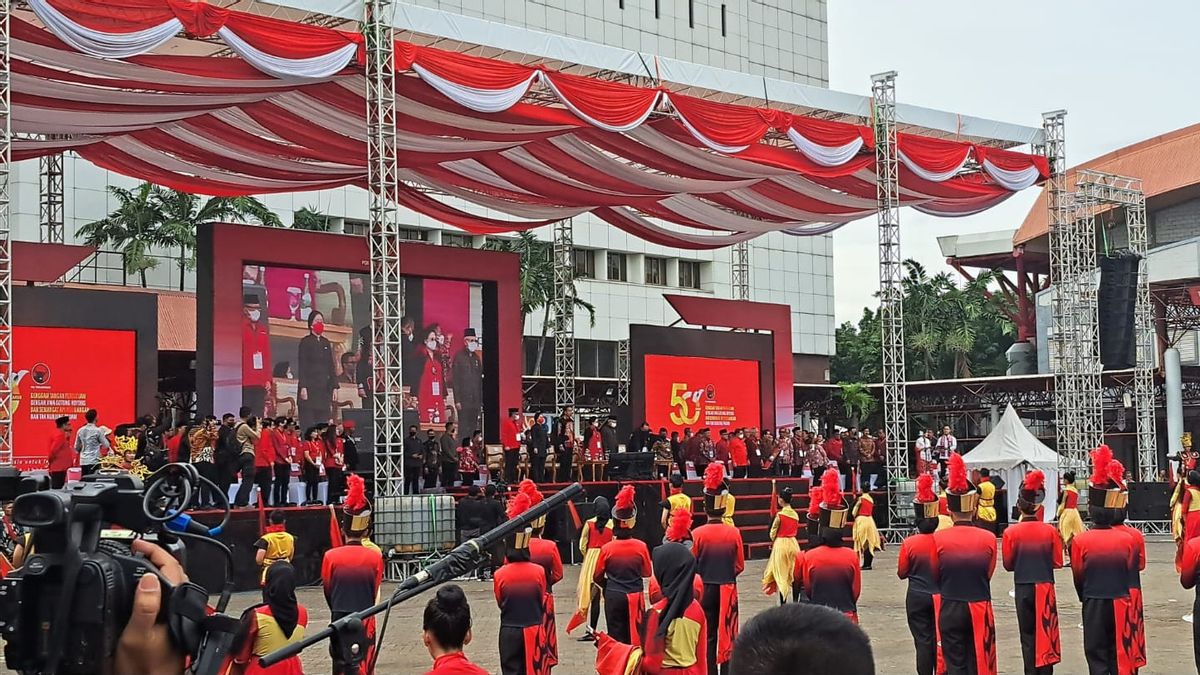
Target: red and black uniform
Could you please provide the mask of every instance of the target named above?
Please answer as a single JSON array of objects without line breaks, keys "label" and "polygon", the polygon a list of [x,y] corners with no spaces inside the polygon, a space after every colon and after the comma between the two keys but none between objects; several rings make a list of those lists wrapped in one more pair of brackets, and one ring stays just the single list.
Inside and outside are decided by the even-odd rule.
[{"label": "red and black uniform", "polygon": [[1133,540],[1126,534],[1110,527],[1096,525],[1093,529],[1078,535],[1072,541],[1071,558],[1074,581],[1082,606],[1085,656],[1090,674],[1130,675],[1136,670],[1133,640],[1122,639],[1121,630],[1131,619],[1132,611],[1128,585],[1132,569],[1137,568],[1136,555]]},{"label": "red and black uniform", "polygon": [[560,554],[556,543],[539,537],[533,537],[529,541],[530,561],[540,566],[544,569],[546,577],[546,591],[544,599],[543,620],[543,631],[547,649],[549,653],[550,665],[558,665],[558,655],[553,588],[555,584],[562,580],[564,573]]},{"label": "red and black uniform", "polygon": [[486,670],[470,662],[463,652],[446,654],[435,659],[432,669],[426,672],[425,675],[489,675]]},{"label": "red and black uniform", "polygon": [[705,524],[693,531],[693,553],[697,560],[697,570],[704,583],[704,592],[701,602],[707,625],[706,637],[707,641],[706,658],[708,675],[717,675],[719,666],[726,672],[739,626],[738,615],[737,576],[743,572],[745,566],[743,542],[739,529],[721,522]]},{"label": "red and black uniform", "polygon": [[[1130,576],[1128,581],[1131,605],[1131,619],[1135,619],[1132,625],[1133,651],[1133,660],[1137,669],[1146,666],[1148,661],[1145,639],[1144,620],[1144,610],[1140,574],[1145,569],[1146,561],[1145,537],[1141,531],[1121,523],[1112,525],[1115,531],[1122,532],[1131,538],[1134,547],[1135,563],[1130,569]],[[1121,639],[1127,639],[1123,632]]]},{"label": "red and black uniform", "polygon": [[857,554],[852,549],[839,546],[833,547],[823,545],[806,552],[803,557],[802,570],[802,582],[811,603],[826,606],[843,613],[858,624],[857,602],[861,589],[861,574]]},{"label": "red and black uniform", "polygon": [[937,668],[938,654],[937,608],[940,598],[937,576],[937,561],[934,535],[916,533],[903,540],[897,560],[897,574],[899,578],[909,580],[905,603],[908,625],[913,638],[916,651],[916,675],[933,675],[935,671],[940,672],[945,668]]},{"label": "red and black uniform", "polygon": [[503,675],[542,675],[549,672],[549,665],[543,657],[544,650],[539,642],[542,632],[544,597],[547,591],[547,580],[545,571],[538,563],[523,561],[509,561],[496,571],[493,578],[494,594],[500,611],[499,650],[501,671]]},{"label": "red and black uniform", "polygon": [[990,591],[990,580],[996,564],[996,540],[992,533],[968,523],[957,523],[952,527],[934,533],[938,577],[941,600],[937,620],[948,675],[996,675],[996,633]]},{"label": "red and black uniform", "polygon": [[[1180,581],[1184,589],[1196,589],[1195,599],[1193,603],[1193,617],[1200,614],[1200,572],[1200,539],[1194,539],[1185,543],[1181,562]],[[1198,673],[1200,673],[1200,621],[1194,621],[1192,625],[1194,660]]]},{"label": "red and black uniform", "polygon": [[[358,542],[351,542],[325,552],[322,565],[322,578],[324,594],[331,613],[331,621],[335,621],[347,615],[370,607],[376,603],[384,569],[383,557],[378,550],[363,546]],[[374,639],[375,624],[373,617],[363,621],[369,641]],[[371,656],[369,651],[360,668],[363,675],[369,675],[368,666]]]},{"label": "red and black uniform", "polygon": [[601,548],[593,579],[604,588],[603,593],[607,631],[617,641],[640,647],[639,630],[643,622],[645,611],[643,579],[652,575],[652,566],[648,548],[640,539],[620,538],[607,543]]},{"label": "red and black uniform", "polygon": [[236,647],[231,657],[234,665],[229,672],[234,672],[240,675],[303,675],[304,670],[299,655],[292,656],[270,667],[260,666],[260,658],[272,652],[304,639],[308,616],[306,608],[297,604],[296,623],[290,635],[285,635],[275,618],[271,606],[264,604],[248,609],[242,620],[245,632],[240,639],[240,647]]},{"label": "red and black uniform", "polygon": [[1016,612],[1025,671],[1027,675],[1052,673],[1054,664],[1061,661],[1061,650],[1058,615],[1054,582],[1054,570],[1063,566],[1062,540],[1056,528],[1031,516],[1024,516],[1021,521],[1008,527],[1003,534],[1002,553],[1004,569],[1014,573]]}]

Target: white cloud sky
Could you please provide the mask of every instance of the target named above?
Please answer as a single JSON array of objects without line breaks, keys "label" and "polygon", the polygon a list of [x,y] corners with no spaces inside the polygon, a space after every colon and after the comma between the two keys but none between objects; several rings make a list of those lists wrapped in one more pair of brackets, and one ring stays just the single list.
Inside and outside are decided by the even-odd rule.
[{"label": "white cloud sky", "polygon": [[[1033,126],[1041,125],[1041,112],[1066,108],[1067,159],[1073,165],[1131,143],[1200,121],[1200,97],[1191,78],[1200,53],[1200,3],[1179,1],[1134,3],[1111,0],[1010,0],[1003,2],[856,0],[829,0],[830,88],[869,94],[871,73],[898,70],[897,97],[902,102]],[[845,225],[834,235],[835,321],[857,320],[864,306],[877,304],[872,295],[878,288],[876,228],[874,218]],[[937,235],[1017,228],[1028,211],[1037,191],[1031,189],[980,215],[959,219],[933,218],[905,208],[901,214],[902,253],[937,271],[947,268],[936,244]]]}]

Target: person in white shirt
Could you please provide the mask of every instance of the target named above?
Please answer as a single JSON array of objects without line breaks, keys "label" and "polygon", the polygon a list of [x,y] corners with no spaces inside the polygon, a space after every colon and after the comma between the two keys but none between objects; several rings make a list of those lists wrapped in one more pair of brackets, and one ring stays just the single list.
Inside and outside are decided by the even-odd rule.
[{"label": "person in white shirt", "polygon": [[918,474],[930,471],[933,465],[933,453],[932,451],[934,439],[932,429],[925,429],[918,437],[915,442],[914,447],[918,461]]},{"label": "person in white shirt", "polygon": [[101,427],[96,426],[97,411],[93,409],[88,409],[85,414],[86,424],[77,431],[74,446],[75,452],[79,453],[80,465],[82,469],[82,475],[89,475],[98,471],[102,448],[106,452],[111,449],[107,434]]},{"label": "person in white shirt", "polygon": [[942,433],[938,438],[936,444],[938,459],[942,472],[945,470],[950,454],[957,451],[957,439],[953,434],[950,426],[947,425],[942,428]]}]

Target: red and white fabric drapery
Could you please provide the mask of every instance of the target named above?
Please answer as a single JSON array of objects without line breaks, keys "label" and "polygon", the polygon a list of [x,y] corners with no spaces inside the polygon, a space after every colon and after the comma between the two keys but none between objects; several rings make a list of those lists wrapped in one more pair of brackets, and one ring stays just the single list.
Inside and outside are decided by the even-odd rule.
[{"label": "red and white fabric drapery", "polygon": [[[398,126],[401,178],[394,195],[401,205],[476,234],[524,230],[587,212],[646,240],[682,248],[715,248],[774,231],[800,235],[819,234],[876,212],[873,139],[868,127],[692,97],[663,87],[646,88],[405,43],[396,43]],[[29,0],[42,26],[13,18],[13,130],[60,137],[50,141],[18,141],[13,155],[19,159],[70,149],[104,168],[180,189],[222,195],[312,190],[366,182],[366,110],[362,39],[358,34],[285,22],[184,0]],[[965,215],[983,210],[1044,179],[1049,171],[1042,157],[950,140],[900,133],[901,202],[938,215]],[[180,35],[220,39],[241,58],[153,54]]]}]

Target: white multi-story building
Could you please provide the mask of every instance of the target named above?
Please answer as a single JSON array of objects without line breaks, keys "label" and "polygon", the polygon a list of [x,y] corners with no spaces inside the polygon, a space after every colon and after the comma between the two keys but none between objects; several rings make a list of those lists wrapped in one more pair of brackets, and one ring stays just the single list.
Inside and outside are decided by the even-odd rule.
[{"label": "white multi-story building", "polygon": [[[525,35],[531,45],[550,34],[640,53],[644,62],[658,56],[751,75],[823,87],[828,85],[827,0],[432,0],[397,3],[403,12],[427,22],[468,27],[480,35],[501,23],[508,37]],[[615,378],[617,341],[627,337],[629,323],[667,324],[678,319],[661,296],[664,291],[731,296],[731,249],[708,252],[681,251],[644,242],[587,215],[574,219],[578,292],[597,308],[593,326],[581,312],[575,323],[579,343],[578,376]],[[750,299],[790,305],[797,380],[818,383],[826,379],[828,358],[834,351],[832,236],[795,237],[773,232],[750,242]],[[80,226],[106,216],[116,205],[107,185],[131,186],[136,183],[69,154],[64,157],[64,227],[66,243],[75,243]],[[331,217],[333,231],[364,234],[369,215],[367,192],[354,187],[309,193],[272,195],[261,198],[289,225],[296,211],[307,207]],[[17,239],[38,241],[40,234],[38,161],[18,163],[13,180],[13,232]],[[439,245],[480,246],[484,242],[422,215],[402,211],[401,219],[408,237]],[[100,256],[78,280],[118,283],[123,279],[118,256]],[[339,13],[328,5],[345,5],[343,17],[357,15],[361,2],[316,3],[311,0],[271,0],[276,4]],[[166,261],[149,273],[151,286],[179,288],[179,266]],[[526,336],[537,336],[543,331],[539,312],[526,324]],[[541,368],[548,375],[553,363],[551,346]],[[194,289],[194,274],[187,272],[181,285]],[[548,228],[537,236],[551,238]]]}]

